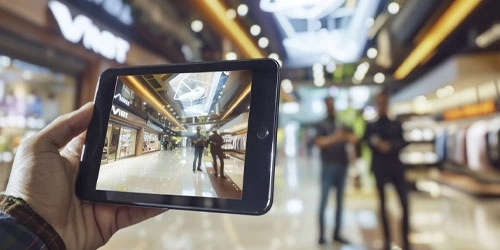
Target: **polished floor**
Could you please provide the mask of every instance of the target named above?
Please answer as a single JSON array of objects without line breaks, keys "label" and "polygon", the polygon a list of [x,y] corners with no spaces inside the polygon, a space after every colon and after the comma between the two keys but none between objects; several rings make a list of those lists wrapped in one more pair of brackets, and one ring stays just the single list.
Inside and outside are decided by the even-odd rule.
[{"label": "polished floor", "polygon": [[[377,213],[377,199],[370,182],[366,182],[363,188],[355,188],[353,180],[349,181],[345,203],[345,211],[343,235],[350,241],[351,245],[342,245],[330,242],[323,246],[317,245],[317,208],[319,193],[318,177],[319,167],[317,159],[304,157],[290,158],[279,156],[276,168],[274,207],[264,216],[248,216],[172,210],[134,226],[119,231],[102,249],[204,249],[208,250],[223,249],[234,249],[238,250],[249,249],[261,250],[294,249],[339,249],[343,250],[366,249],[381,249],[382,244]],[[411,216],[411,231],[410,240],[414,249],[500,249],[500,199],[476,199],[447,187],[439,185],[431,181],[419,183],[420,192],[412,192],[410,196]],[[398,243],[398,229],[399,207],[393,190],[388,188],[389,198],[389,208],[393,225],[392,229],[395,243]],[[330,231],[333,227],[333,199],[330,199],[327,215],[327,226]]]},{"label": "polished floor", "polygon": [[[209,173],[213,173],[212,158],[210,153],[204,154],[202,160],[201,167],[202,171],[192,171],[194,152],[193,148],[190,147],[186,148],[177,148],[173,150],[164,150],[148,153],[140,156],[127,158],[110,163],[102,165],[99,174],[97,185],[97,189],[102,190],[147,193],[210,197],[227,198],[219,196],[216,189],[213,184],[214,179],[208,176]],[[218,179],[217,182],[232,182],[241,193],[243,185],[243,161],[232,157],[225,159],[224,173],[227,179]]]}]

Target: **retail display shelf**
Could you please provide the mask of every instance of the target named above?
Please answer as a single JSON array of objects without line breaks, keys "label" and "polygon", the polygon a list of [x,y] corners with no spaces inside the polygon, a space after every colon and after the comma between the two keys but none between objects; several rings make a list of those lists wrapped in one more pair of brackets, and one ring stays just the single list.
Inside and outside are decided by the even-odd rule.
[{"label": "retail display shelf", "polygon": [[440,173],[439,177],[436,178],[435,181],[442,185],[445,185],[478,198],[500,198],[500,183],[487,183],[481,182],[471,176],[446,170]]}]

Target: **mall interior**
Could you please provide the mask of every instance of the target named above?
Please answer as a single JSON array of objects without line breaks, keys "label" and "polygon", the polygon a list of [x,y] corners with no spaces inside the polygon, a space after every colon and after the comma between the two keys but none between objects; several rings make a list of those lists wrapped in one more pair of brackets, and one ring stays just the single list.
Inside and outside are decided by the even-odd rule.
[{"label": "mall interior", "polygon": [[[117,232],[102,249],[364,249],[386,249],[375,177],[370,169],[372,154],[366,142],[361,141],[357,156],[349,160],[345,188],[341,236],[349,242],[342,243],[332,239],[336,206],[335,192],[330,193],[325,213],[326,243],[319,244],[318,215],[322,167],[317,140],[317,126],[326,116],[324,97],[334,97],[337,120],[352,127],[355,134],[361,138],[368,124],[379,120],[375,102],[381,90],[389,93],[389,117],[400,122],[406,146],[399,151],[399,159],[404,164],[409,206],[409,246],[413,249],[498,249],[500,228],[500,64],[500,2],[493,0],[410,1],[406,0],[323,0],[319,1],[251,0],[176,1],[172,0],[20,0],[0,2],[0,174],[0,189],[5,191],[18,145],[26,138],[38,132],[58,116],[74,110],[93,99],[99,74],[108,68],[116,67],[262,58],[273,58],[280,63],[280,92],[273,207],[266,215],[253,216],[173,210]],[[183,117],[189,111],[195,111],[196,107],[165,107],[188,132],[172,129],[159,107],[134,96],[134,89],[121,87],[109,124],[102,163],[112,177],[125,172],[157,176],[157,168],[145,169],[146,161],[183,162],[187,167],[168,170],[167,176],[176,176],[191,186],[169,187],[185,195],[220,197],[241,192],[244,183],[242,177],[249,103],[239,104],[239,115],[218,130],[225,131],[223,148],[227,162],[226,179],[218,179],[211,176],[212,158],[208,153],[202,156],[203,171],[193,172],[190,165],[193,148],[190,139],[199,123],[204,134],[212,130],[212,123],[204,118],[216,119],[225,114],[218,111],[211,115]],[[386,208],[391,236],[391,249],[403,249],[401,223],[403,216],[396,189],[386,184]],[[134,186],[141,178],[129,183],[116,183],[102,188],[120,191],[152,192],[155,187]],[[205,99],[209,88],[205,81],[191,93]],[[234,89],[215,98],[232,100],[245,90]]]}]

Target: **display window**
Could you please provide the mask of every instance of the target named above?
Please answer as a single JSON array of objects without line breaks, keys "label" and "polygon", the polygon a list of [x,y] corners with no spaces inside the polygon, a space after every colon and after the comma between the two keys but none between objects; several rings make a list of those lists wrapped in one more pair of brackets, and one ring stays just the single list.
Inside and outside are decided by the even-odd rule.
[{"label": "display window", "polygon": [[77,83],[73,76],[55,72],[47,68],[29,63],[0,54],[0,162],[12,162],[14,152],[22,139],[40,130],[57,117],[62,114],[70,112],[74,109],[76,96]]},{"label": "display window", "polygon": [[149,131],[144,131],[143,144],[143,152],[147,152],[160,150],[161,144],[159,139],[159,135],[157,133],[147,132]]},{"label": "display window", "polygon": [[135,129],[122,126],[121,129],[120,134],[119,147],[119,158],[127,157],[135,155],[135,151],[137,134],[137,130]]},{"label": "display window", "polygon": [[117,124],[112,123],[108,125],[105,141],[105,146],[103,149],[103,154],[101,160],[101,164],[111,163],[120,159],[136,155],[137,129],[132,128],[125,126],[121,126]]}]

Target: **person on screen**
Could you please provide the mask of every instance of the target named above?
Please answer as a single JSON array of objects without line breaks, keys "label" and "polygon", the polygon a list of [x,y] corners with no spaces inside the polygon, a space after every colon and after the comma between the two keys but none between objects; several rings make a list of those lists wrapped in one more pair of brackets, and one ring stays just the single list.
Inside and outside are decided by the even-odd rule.
[{"label": "person on screen", "polygon": [[198,126],[196,128],[197,133],[191,138],[195,148],[194,153],[193,168],[193,172],[195,172],[195,170],[202,171],[201,166],[202,159],[203,155],[203,151],[205,147],[206,141],[204,136],[200,133],[202,127]]},{"label": "person on screen", "polygon": [[223,151],[221,147],[224,143],[222,136],[218,134],[219,133],[215,130],[212,131],[213,134],[209,136],[210,152],[212,156],[213,162],[214,173],[215,177],[218,177],[218,169],[217,162],[216,158],[218,157],[220,162],[220,177],[222,178],[226,178],[224,174],[224,155]]},{"label": "person on screen", "polygon": [[347,149],[348,143],[356,144],[359,140],[353,133],[351,129],[341,125],[336,119],[334,101],[333,97],[326,97],[324,100],[327,112],[327,117],[317,125],[317,134],[315,140],[315,145],[321,150],[321,192],[319,208],[319,238],[318,242],[321,246],[327,242],[324,237],[325,227],[324,218],[328,195],[331,187],[335,187],[337,193],[335,219],[335,226],[333,236],[333,240],[340,243],[346,244],[350,243],[340,235],[342,223],[343,201],[344,191],[349,161]]},{"label": "person on screen", "polygon": [[98,204],[83,202],[77,197],[74,190],[77,172],[79,167],[81,151],[85,136],[85,130],[90,122],[92,116],[93,104],[89,103],[74,112],[61,116],[35,135],[23,141],[19,146],[14,160],[10,177],[6,190],[0,197],[0,249],[96,249],[102,246],[119,230],[157,215],[165,211],[158,209],[106,204]]},{"label": "person on screen", "polygon": [[378,120],[367,124],[366,130],[363,138],[368,144],[372,152],[372,158],[371,169],[375,177],[379,200],[380,209],[379,210],[383,228],[385,249],[391,249],[390,233],[385,202],[386,198],[384,188],[386,183],[391,182],[394,186],[400,201],[402,212],[402,227],[401,229],[403,241],[403,249],[410,249],[409,239],[408,241],[409,227],[408,189],[405,177],[405,168],[399,157],[399,151],[407,145],[403,137],[402,127],[400,121],[388,119],[388,115],[389,94],[386,92],[381,92],[376,96],[375,103],[378,114]]}]

